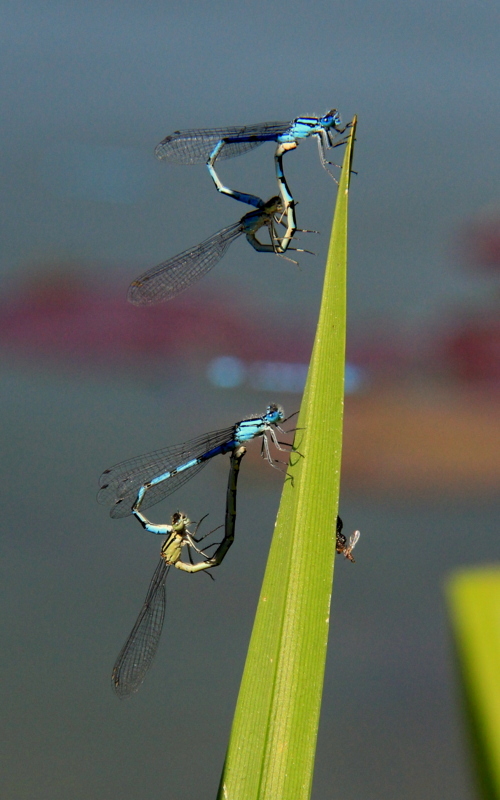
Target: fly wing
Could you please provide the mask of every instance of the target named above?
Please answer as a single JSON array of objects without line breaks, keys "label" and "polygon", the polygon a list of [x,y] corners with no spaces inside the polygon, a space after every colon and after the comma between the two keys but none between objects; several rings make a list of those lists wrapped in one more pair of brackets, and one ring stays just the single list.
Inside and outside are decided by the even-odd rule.
[{"label": "fly wing", "polygon": [[[187,442],[162,449],[126,460],[104,471],[100,478],[99,484],[100,488],[97,497],[98,502],[110,506],[110,517],[120,518],[130,515],[140,487],[154,478],[204,454],[211,449],[232,440],[234,433],[234,426],[224,429],[205,434]],[[199,472],[207,462],[203,461],[150,488],[145,494],[141,505],[144,509],[153,505],[172,493]]]},{"label": "fly wing", "polygon": [[147,271],[132,282],[129,288],[127,297],[130,302],[136,305],[152,305],[172,298],[186,289],[193,283],[201,278],[216,265],[223,256],[229,246],[242,232],[242,224],[238,222],[218,232],[194,247],[183,252]]},{"label": "fly wing", "polygon": [[216,146],[221,140],[229,138],[239,140],[226,144],[221,150],[218,160],[228,159],[240,155],[281,134],[290,127],[290,121],[285,122],[266,122],[249,125],[207,129],[192,129],[174,132],[159,143],[155,149],[155,154],[158,159],[180,164],[192,164],[207,161]]},{"label": "fly wing", "polygon": [[356,545],[359,540],[360,536],[360,532],[361,531],[357,530],[350,536],[349,543],[349,550],[352,551]]},{"label": "fly wing", "polygon": [[117,658],[112,673],[112,679],[114,690],[121,699],[136,693],[142,683],[156,653],[164,621],[166,601],[165,583],[169,568],[163,558],[159,563],[152,578],[145,601],[133,628]]}]

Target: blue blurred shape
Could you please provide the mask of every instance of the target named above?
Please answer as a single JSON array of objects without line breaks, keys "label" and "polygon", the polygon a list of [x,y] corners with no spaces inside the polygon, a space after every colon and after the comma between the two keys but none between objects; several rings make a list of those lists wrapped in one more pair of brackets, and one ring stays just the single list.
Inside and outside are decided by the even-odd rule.
[{"label": "blue blurred shape", "polygon": [[296,393],[300,393],[303,391],[307,377],[308,365],[300,363],[274,362],[257,362],[251,366],[251,372],[250,381],[252,388],[264,391],[280,391]]},{"label": "blue blurred shape", "polygon": [[[241,359],[230,356],[221,356],[212,360],[207,367],[207,377],[212,384],[221,388],[236,388],[248,382],[251,387],[258,391],[278,391],[294,393],[302,393],[307,379],[308,365],[304,363],[284,362],[256,362],[246,365]],[[366,382],[366,370],[351,363],[346,363],[345,374],[345,394],[351,394],[361,390]]]},{"label": "blue blurred shape", "polygon": [[241,359],[229,356],[222,356],[212,360],[209,364],[207,370],[207,375],[211,383],[222,388],[235,388],[239,386],[244,382],[246,375],[246,369]]},{"label": "blue blurred shape", "polygon": [[345,394],[350,394],[355,393],[363,389],[367,381],[367,373],[365,369],[349,362],[346,362],[345,369],[345,384],[344,386]]}]

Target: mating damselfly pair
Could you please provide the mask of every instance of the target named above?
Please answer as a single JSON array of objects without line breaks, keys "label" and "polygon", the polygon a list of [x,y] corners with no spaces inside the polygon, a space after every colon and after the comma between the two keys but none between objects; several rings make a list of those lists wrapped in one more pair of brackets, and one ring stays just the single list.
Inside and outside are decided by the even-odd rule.
[{"label": "mating damselfly pair", "polygon": [[[283,409],[275,404],[270,404],[263,415],[244,419],[229,427],[208,433],[184,443],[172,446],[124,461],[105,471],[101,476],[98,501],[110,507],[110,517],[119,518],[134,514],[144,528],[150,532],[168,537],[162,548],[160,561],[151,580],[147,596],[136,622],[116,661],[112,675],[113,686],[120,697],[127,697],[138,690],[155,655],[161,633],[165,611],[165,582],[171,566],[186,572],[195,573],[213,568],[221,563],[233,541],[236,516],[236,489],[240,463],[246,451],[243,444],[260,437],[262,455],[274,467],[269,442],[269,437],[277,450],[283,450],[286,445],[278,440],[275,431],[286,433],[279,423],[286,421]],[[212,556],[197,547],[201,541],[188,528],[190,522],[187,516],[178,511],[173,516],[171,525],[151,523],[140,510],[152,506],[171,494],[196,474],[214,457],[231,453],[223,539]],[[206,557],[204,561],[192,564],[191,549]],[[190,564],[182,561],[181,554],[186,546]]]},{"label": "mating damselfly pair", "polygon": [[[345,142],[341,137],[347,126],[342,128],[339,112],[333,109],[322,117],[300,117],[290,122],[268,122],[242,126],[178,131],[166,137],[154,150],[160,160],[178,164],[193,164],[205,162],[218,191],[240,202],[253,206],[255,210],[248,213],[235,223],[218,231],[198,244],[146,271],[131,283],[128,293],[129,301],[137,305],[147,305],[170,299],[191,286],[216,265],[232,242],[243,235],[256,251],[274,254],[286,258],[285,253],[311,251],[291,246],[296,232],[316,232],[298,228],[295,211],[296,203],[287,184],[283,166],[283,155],[296,148],[303,139],[313,137],[317,140],[321,164],[329,174],[328,150]],[[255,195],[241,192],[224,186],[215,169],[216,162],[243,154],[266,142],[277,143],[274,159],[279,194],[265,201]],[[256,237],[261,228],[268,230],[270,242],[266,244]],[[286,229],[280,237],[277,225],[282,225]]]},{"label": "mating damselfly pair", "polygon": [[[244,419],[229,427],[200,436],[187,442],[124,461],[103,472],[100,481],[99,502],[110,506],[110,515],[115,518],[121,518],[133,513],[145,529],[156,534],[169,536],[162,548],[160,561],[152,578],[146,599],[134,627],[119,655],[112,674],[114,688],[121,698],[136,692],[143,680],[156,652],[165,613],[165,582],[170,566],[192,573],[208,570],[220,564],[233,541],[236,517],[236,489],[241,459],[246,451],[244,444],[256,438],[261,438],[261,455],[274,467],[277,460],[272,458],[269,441],[281,452],[289,445],[278,440],[276,432],[287,433],[279,424],[287,421],[282,408],[275,404],[270,404],[263,415]],[[230,453],[230,470],[227,491],[224,537],[212,557],[196,546],[202,541],[189,531],[189,519],[178,511],[173,516],[171,525],[151,523],[140,511],[157,503],[172,493],[196,474],[214,457]],[[352,536],[348,545],[342,533],[342,524],[339,517],[337,524],[336,550],[353,561],[351,554],[359,536],[358,532]],[[205,560],[196,564],[191,562],[191,549],[204,556]],[[182,551],[185,546],[189,555],[190,564],[181,560]]]}]

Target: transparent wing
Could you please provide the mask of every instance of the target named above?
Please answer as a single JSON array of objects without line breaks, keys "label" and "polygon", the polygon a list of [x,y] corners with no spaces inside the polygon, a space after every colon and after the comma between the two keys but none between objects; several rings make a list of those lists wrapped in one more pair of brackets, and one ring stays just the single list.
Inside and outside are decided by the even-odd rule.
[{"label": "transparent wing", "polygon": [[[120,518],[130,515],[140,487],[154,478],[204,454],[208,451],[233,439],[235,426],[233,426],[206,434],[184,443],[165,448],[121,462],[102,473],[99,483],[100,489],[97,496],[98,502],[110,506],[110,517]],[[207,462],[203,461],[150,488],[145,494],[141,505],[142,509],[148,508],[172,493],[199,472]]]},{"label": "transparent wing", "polygon": [[129,696],[138,690],[143,681],[156,653],[163,626],[166,603],[165,583],[169,568],[165,560],[161,558],[152,578],[145,601],[133,628],[117,658],[112,673],[112,680],[115,692],[122,698]]},{"label": "transparent wing", "polygon": [[149,270],[132,282],[129,288],[127,297],[130,302],[136,305],[149,305],[170,299],[186,289],[193,283],[198,280],[214,267],[223,256],[232,241],[243,233],[243,225],[239,222],[219,231],[215,234],[194,247],[181,253]]},{"label": "transparent wing", "polygon": [[238,138],[242,140],[225,145],[218,156],[218,160],[231,158],[244,153],[281,134],[289,128],[291,123],[287,122],[266,122],[249,125],[207,129],[192,129],[174,132],[157,145],[154,152],[157,158],[179,164],[192,164],[207,161],[218,142],[226,138]]},{"label": "transparent wing", "polygon": [[352,551],[356,545],[359,540],[360,536],[360,532],[361,531],[357,530],[350,536],[349,543],[349,550]]}]

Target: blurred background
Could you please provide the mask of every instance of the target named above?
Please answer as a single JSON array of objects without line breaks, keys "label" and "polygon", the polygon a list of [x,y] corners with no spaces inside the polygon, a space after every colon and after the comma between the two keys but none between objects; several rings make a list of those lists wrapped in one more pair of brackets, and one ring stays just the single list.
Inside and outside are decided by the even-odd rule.
[{"label": "blurred background", "polygon": [[[498,560],[500,339],[499,11],[496,2],[321,2],[131,2],[131,1],[1,2],[2,131],[0,336],[3,520],[1,542],[2,736],[1,796],[7,800],[93,800],[215,797],[282,482],[251,447],[240,480],[236,543],[212,583],[202,574],[169,576],[167,618],[157,660],[138,695],[121,703],[110,689],[111,667],[141,607],[161,544],[131,519],[114,521],[94,499],[101,470],[125,458],[231,424],[276,400],[290,413],[299,406],[318,310],[336,186],[320,166],[315,141],[305,141],[284,160],[301,227],[321,231],[300,236],[300,267],[237,241],[211,275],[171,303],[143,310],[126,304],[126,286],[140,273],[237,220],[248,209],[217,194],[204,166],[171,166],[154,159],[154,146],[173,130],[291,119],[339,108],[344,121],[359,117],[351,196],[348,354],[343,483],[340,510],[347,531],[362,530],[355,566],[341,559],[336,568],[331,633],[313,798],[471,800],[474,790],[443,601],[443,580],[457,566]],[[164,523],[177,507],[215,527],[223,520],[227,459],[219,459],[149,515]],[[267,198],[275,193],[271,144],[219,166],[227,185]]]}]

